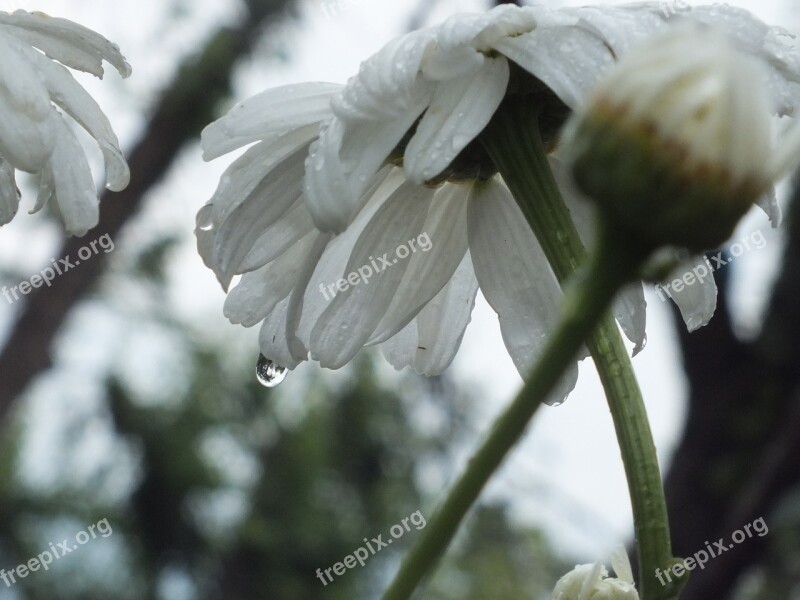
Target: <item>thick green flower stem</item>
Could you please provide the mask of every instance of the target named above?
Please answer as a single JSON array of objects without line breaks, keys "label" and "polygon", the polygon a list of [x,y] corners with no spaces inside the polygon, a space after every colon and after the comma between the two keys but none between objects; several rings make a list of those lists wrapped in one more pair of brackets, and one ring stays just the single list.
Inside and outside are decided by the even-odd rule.
[{"label": "thick green flower stem", "polygon": [[[676,561],[672,556],[667,512],[655,447],[641,394],[631,363],[615,322],[604,306],[599,325],[586,340],[605,390],[622,455],[632,503],[639,567],[640,597],[644,600],[670,600],[677,597],[680,585],[662,585],[656,577],[656,569],[664,570]],[[512,192],[562,285],[575,273],[578,265],[584,262],[586,254],[550,168],[540,133],[537,113],[523,98],[509,97],[482,135],[482,142]],[[599,241],[597,260],[618,260],[617,268],[633,279],[638,266],[636,257],[645,258],[642,249],[623,246],[630,243],[624,236],[611,234],[604,228]],[[594,268],[614,267],[613,263]],[[627,283],[617,277],[618,284]]]},{"label": "thick green flower stem", "polygon": [[625,256],[616,256],[615,248],[609,246],[609,255],[593,260],[586,270],[582,271],[564,302],[564,314],[557,329],[547,342],[543,354],[517,397],[495,422],[488,436],[466,466],[466,470],[449,491],[444,501],[405,558],[397,575],[384,595],[383,600],[408,599],[418,584],[446,548],[463,518],[478,496],[486,483],[522,435],[539,405],[553,389],[569,365],[575,361],[580,347],[589,336],[605,313],[620,285],[627,280],[628,271],[624,267]]}]

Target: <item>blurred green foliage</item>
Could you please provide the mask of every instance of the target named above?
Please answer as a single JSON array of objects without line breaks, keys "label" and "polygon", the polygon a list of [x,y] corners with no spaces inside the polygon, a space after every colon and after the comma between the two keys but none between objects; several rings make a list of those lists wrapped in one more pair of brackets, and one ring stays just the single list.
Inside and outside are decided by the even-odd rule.
[{"label": "blurred green foliage", "polygon": [[[390,527],[418,510],[429,519],[440,489],[426,489],[422,473],[444,481],[454,475],[454,451],[467,440],[471,399],[445,378],[423,379],[408,373],[396,374],[367,354],[342,376],[313,371],[295,372],[277,389],[262,389],[254,376],[254,360],[239,360],[230,340],[203,341],[174,315],[165,299],[165,265],[176,240],[171,238],[146,246],[121,274],[127,285],[149,290],[152,303],[139,308],[137,328],[155,327],[164,331],[187,355],[176,367],[162,364],[152,378],[171,381],[172,398],[146,391],[116,362],[99,378],[98,401],[64,426],[66,446],[50,453],[52,468],[65,476],[48,485],[32,485],[24,472],[24,453],[34,451],[40,422],[21,416],[3,438],[0,464],[0,565],[8,571],[106,517],[114,534],[93,541],[8,588],[0,582],[0,598],[41,599],[274,599],[287,600],[317,598],[340,600],[376,598],[414,536],[414,527],[392,545],[324,586],[315,572],[335,564],[379,533],[387,540]],[[542,535],[514,523],[503,506],[480,506],[422,597],[440,599],[547,599],[554,580],[569,567],[554,560]],[[96,432],[88,423],[102,423],[114,449],[130,459],[110,468],[102,452],[89,456],[79,451]],[[102,285],[93,301],[114,312],[120,299]],[[80,480],[68,474],[77,467],[89,476]]]}]

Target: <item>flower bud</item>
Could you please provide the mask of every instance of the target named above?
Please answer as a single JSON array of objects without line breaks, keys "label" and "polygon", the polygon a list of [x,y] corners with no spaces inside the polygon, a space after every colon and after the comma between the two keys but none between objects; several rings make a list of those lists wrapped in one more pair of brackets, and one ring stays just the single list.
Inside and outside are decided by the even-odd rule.
[{"label": "flower bud", "polygon": [[619,578],[608,577],[608,572],[602,563],[579,565],[560,579],[553,590],[552,600],[639,600],[639,595],[633,583],[630,564],[623,548],[619,547],[612,554],[612,565]]},{"label": "flower bud", "polygon": [[692,23],[683,23],[624,55],[598,86],[584,109],[575,113],[565,128],[562,145],[574,179],[579,188],[599,204],[603,217],[615,227],[638,238],[648,250],[664,245],[682,246],[697,251],[715,247],[730,237],[737,222],[772,184],[772,124],[761,65],[754,58],[737,50],[725,35]]}]

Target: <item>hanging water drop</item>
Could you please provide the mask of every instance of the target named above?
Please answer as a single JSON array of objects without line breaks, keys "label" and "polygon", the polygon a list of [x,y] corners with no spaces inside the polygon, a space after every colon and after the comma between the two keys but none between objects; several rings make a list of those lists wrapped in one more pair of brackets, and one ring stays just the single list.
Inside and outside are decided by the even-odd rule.
[{"label": "hanging water drop", "polygon": [[256,375],[259,382],[265,387],[271,388],[280,384],[286,377],[288,369],[280,366],[276,364],[262,354],[260,354],[256,366]]},{"label": "hanging water drop", "polygon": [[198,212],[196,219],[196,225],[199,230],[204,231],[210,231],[213,227],[213,204],[205,204]]}]

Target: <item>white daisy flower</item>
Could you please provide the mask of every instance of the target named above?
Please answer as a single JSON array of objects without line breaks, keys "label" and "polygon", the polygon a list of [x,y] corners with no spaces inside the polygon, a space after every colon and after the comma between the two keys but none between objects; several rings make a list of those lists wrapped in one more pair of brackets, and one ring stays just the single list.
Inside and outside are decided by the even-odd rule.
[{"label": "white daisy flower", "polygon": [[[203,132],[204,157],[208,160],[256,141],[227,171],[211,201],[198,214],[198,245],[202,256],[226,288],[236,274],[245,274],[226,300],[225,313],[233,321],[250,327],[261,322],[261,353],[289,369],[309,357],[332,369],[345,365],[364,345],[379,345],[394,367],[410,366],[426,374],[437,374],[450,364],[467,326],[478,287],[498,314],[505,344],[520,373],[527,373],[559,318],[560,287],[539,245],[501,177],[476,139],[507,95],[527,90],[542,111],[543,134],[551,141],[571,109],[578,107],[603,72],[634,43],[663,26],[664,16],[657,2],[620,7],[565,9],[503,5],[484,14],[457,15],[442,24],[400,37],[366,61],[345,87],[311,83],[270,90],[242,103]],[[723,7],[699,7],[690,14],[701,21],[717,19],[755,56],[769,57],[781,113],[793,111],[792,94],[800,91],[798,54],[787,46],[778,56],[779,34],[742,10]],[[645,306],[641,284],[625,290],[614,309],[626,335],[640,347],[644,342]],[[564,184],[578,230],[589,240],[591,208],[577,200]],[[431,241],[430,251],[418,251],[399,261],[398,249],[425,234]],[[571,370],[553,397],[556,402],[572,388],[577,369]],[[563,175],[559,161],[550,158],[557,177]]]},{"label": "white daisy flower", "polygon": [[603,564],[599,562],[594,564],[578,565],[558,581],[553,591],[552,600],[639,600],[639,595],[635,587],[629,560],[623,547],[619,547],[612,554],[611,559],[612,567],[617,576],[616,578],[609,577],[609,573]]},{"label": "white daisy flower", "polygon": [[40,175],[39,193],[33,212],[40,210],[52,197],[56,199],[68,233],[82,235],[97,223],[99,214],[97,193],[87,159],[65,114],[70,116],[96,140],[104,156],[107,187],[115,192],[124,189],[129,182],[129,170],[109,121],[94,100],[75,80],[67,67],[103,77],[103,60],[111,63],[124,78],[132,72],[117,46],[96,33],[76,23],[64,19],[19,10],[11,14],[0,12],[0,111],[0,225],[8,223],[18,211],[19,195],[15,180],[15,169]]}]

